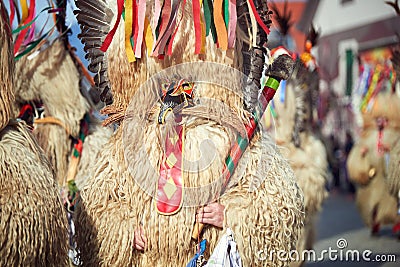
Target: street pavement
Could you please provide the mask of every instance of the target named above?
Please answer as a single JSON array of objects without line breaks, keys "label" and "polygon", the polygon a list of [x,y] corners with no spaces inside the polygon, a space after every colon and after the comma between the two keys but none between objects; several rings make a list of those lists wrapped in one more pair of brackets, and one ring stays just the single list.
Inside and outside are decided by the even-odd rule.
[{"label": "street pavement", "polygon": [[309,254],[311,260],[306,262],[305,267],[329,267],[333,266],[354,267],[391,267],[400,266],[400,241],[397,237],[393,235],[391,229],[392,225],[384,226],[381,229],[378,236],[371,236],[370,229],[364,225],[356,207],[353,194],[347,193],[340,189],[335,189],[330,192],[330,196],[325,202],[316,222],[316,236],[313,250],[316,256]]}]

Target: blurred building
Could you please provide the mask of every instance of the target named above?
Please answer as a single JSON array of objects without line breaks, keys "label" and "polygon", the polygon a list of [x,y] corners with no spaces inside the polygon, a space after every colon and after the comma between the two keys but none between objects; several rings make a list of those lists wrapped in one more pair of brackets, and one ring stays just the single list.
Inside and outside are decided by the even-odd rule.
[{"label": "blurred building", "polygon": [[[310,0],[307,4],[306,10],[303,15],[303,21],[299,24],[299,28],[306,30],[307,24],[313,22],[321,31],[317,55],[320,65],[322,78],[326,81],[332,83],[332,89],[340,95],[352,92],[351,84],[348,84],[350,78],[346,68],[349,60],[355,59],[360,52],[377,48],[390,46],[398,44],[400,40],[400,16],[397,15],[393,7],[386,4],[384,0],[339,0],[335,1],[323,0]],[[353,63],[355,75],[358,68]]]},{"label": "blurred building", "polygon": [[325,125],[324,130],[324,135],[335,132],[342,143],[344,141],[346,129],[353,128],[361,122],[354,120],[350,105],[352,93],[357,85],[357,81],[360,74],[360,58],[368,60],[385,60],[390,58],[392,48],[400,43],[400,16],[396,13],[395,9],[383,0],[308,0],[304,9],[301,19],[296,26],[301,32],[306,32],[312,22],[321,34],[314,54],[317,58],[320,69],[321,78],[322,102],[320,113]]}]

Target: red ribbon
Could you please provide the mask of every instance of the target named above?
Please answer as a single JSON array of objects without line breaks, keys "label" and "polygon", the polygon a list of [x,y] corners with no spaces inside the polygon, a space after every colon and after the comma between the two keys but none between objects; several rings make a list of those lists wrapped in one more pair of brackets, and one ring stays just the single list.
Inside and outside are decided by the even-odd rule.
[{"label": "red ribbon", "polygon": [[[14,45],[14,56],[16,55],[27,33],[30,28],[31,27],[29,27],[25,29],[21,31],[21,32],[17,38]],[[35,0],[30,0],[29,12],[28,16],[24,22],[23,24],[25,25],[31,22],[34,17],[35,7]]]},{"label": "red ribbon", "polygon": [[118,12],[117,16],[117,20],[114,26],[110,32],[109,32],[100,48],[101,51],[106,52],[108,48],[109,47],[117,29],[120,22],[121,17],[123,9],[124,4],[124,0],[117,0]]},{"label": "red ribbon", "polygon": [[249,0],[250,5],[252,9],[254,15],[258,23],[267,35],[268,33],[269,35],[270,31],[269,28],[266,26],[260,17],[258,13],[254,4],[253,0]]},{"label": "red ribbon", "polygon": [[201,37],[202,32],[200,18],[200,4],[199,0],[193,0],[192,5],[193,17],[194,21],[195,39],[195,54],[200,54],[202,41],[202,35]]},{"label": "red ribbon", "polygon": [[13,0],[9,0],[10,10],[10,25],[12,25],[14,19],[15,13],[15,9]]},{"label": "red ribbon", "polygon": [[138,28],[138,7],[136,1],[137,0],[133,0],[132,3],[132,33],[134,42],[133,50],[134,52],[137,44]]},{"label": "red ribbon", "polygon": [[[168,23],[170,19],[171,13],[171,4],[172,6],[171,0],[166,0],[162,8],[161,15],[161,23],[159,27],[159,30],[158,41],[156,42],[155,49],[153,52],[153,56],[158,56],[163,53],[163,48],[160,48],[160,43],[165,41],[164,40],[164,36],[167,29]],[[165,42],[166,44],[166,39]]]}]

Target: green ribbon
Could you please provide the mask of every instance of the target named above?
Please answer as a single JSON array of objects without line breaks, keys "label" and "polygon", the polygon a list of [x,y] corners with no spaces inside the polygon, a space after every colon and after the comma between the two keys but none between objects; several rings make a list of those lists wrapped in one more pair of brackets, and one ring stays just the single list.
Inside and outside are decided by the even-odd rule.
[{"label": "green ribbon", "polygon": [[229,20],[229,0],[224,0],[223,5],[224,3],[224,19],[226,27],[228,30]]},{"label": "green ribbon", "polygon": [[32,51],[43,39],[47,37],[47,36],[50,31],[49,31],[37,40],[33,42],[30,43],[29,47],[24,50],[24,51],[20,53],[16,56],[14,58],[15,61],[17,61],[22,57]]},{"label": "green ribbon", "polygon": [[41,14],[42,13],[45,11],[52,9],[52,7],[47,7],[45,8],[39,12],[39,13],[33,20],[26,24],[19,27],[12,31],[12,34],[14,34],[18,33],[23,30],[31,26],[38,18]]},{"label": "green ribbon", "polygon": [[208,0],[204,0],[203,4],[204,16],[205,20],[205,24],[206,36],[208,36],[210,31],[211,23],[211,13],[210,6]]}]

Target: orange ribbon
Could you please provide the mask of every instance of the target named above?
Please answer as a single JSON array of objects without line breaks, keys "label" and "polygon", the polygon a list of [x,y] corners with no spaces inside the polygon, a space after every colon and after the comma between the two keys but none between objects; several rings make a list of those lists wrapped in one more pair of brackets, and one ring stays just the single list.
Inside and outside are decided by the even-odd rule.
[{"label": "orange ribbon", "polygon": [[223,4],[223,0],[215,0],[213,5],[214,9],[214,21],[216,29],[218,42],[219,47],[223,50],[227,50],[228,46],[228,40],[227,31],[223,15],[222,4]]}]

